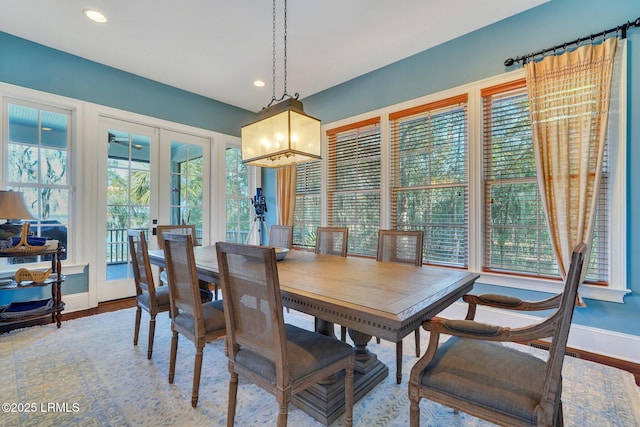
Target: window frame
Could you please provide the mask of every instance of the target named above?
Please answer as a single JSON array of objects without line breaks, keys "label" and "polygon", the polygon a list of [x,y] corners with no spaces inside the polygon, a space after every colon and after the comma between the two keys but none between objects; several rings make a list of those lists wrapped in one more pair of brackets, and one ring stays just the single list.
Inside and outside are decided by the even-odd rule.
[{"label": "window frame", "polygon": [[[19,189],[19,186],[12,185],[8,180],[8,169],[5,162],[8,157],[8,104],[22,105],[44,111],[63,112],[68,115],[67,132],[66,185],[56,187],[64,188],[68,193],[68,207],[66,227],[67,241],[65,248],[65,256],[62,262],[65,274],[75,274],[82,273],[83,267],[79,259],[83,251],[83,244],[77,240],[78,232],[83,226],[83,222],[76,214],[78,181],[82,179],[79,173],[78,161],[80,157],[78,143],[80,128],[78,124],[83,117],[81,103],[65,98],[50,94],[0,83],[0,131],[3,135],[0,139],[0,150],[2,154],[0,164],[0,180],[2,189],[10,188]],[[18,267],[12,264],[0,266],[0,274],[13,271]],[[37,188],[49,188],[53,186],[36,183],[22,185],[22,187]],[[32,265],[48,266],[51,261],[40,259]],[[38,218],[38,222],[42,220]]]},{"label": "window frame", "polygon": [[[327,224],[327,189],[328,149],[327,130],[348,126],[373,117],[380,117],[382,175],[380,200],[381,206],[381,228],[391,228],[390,163],[390,133],[389,114],[462,94],[468,94],[469,145],[468,149],[469,203],[469,261],[467,270],[481,275],[476,283],[549,293],[557,293],[560,285],[560,280],[482,271],[484,245],[483,218],[484,213],[482,171],[483,151],[482,98],[480,94],[483,88],[507,83],[524,77],[524,70],[520,69],[466,84],[422,97],[370,111],[351,117],[324,124],[322,130],[324,141],[322,168],[323,177],[322,200],[322,221]],[[610,184],[610,198],[607,205],[610,223],[609,236],[609,282],[606,286],[585,284],[580,287],[582,297],[612,302],[623,303],[623,297],[631,291],[626,288],[626,213],[627,209],[626,180],[627,139],[626,130],[626,67],[622,66],[617,109],[623,113],[610,117],[610,131],[619,137],[610,140],[610,150],[613,155],[609,156]],[[626,56],[624,49],[622,55]]]}]

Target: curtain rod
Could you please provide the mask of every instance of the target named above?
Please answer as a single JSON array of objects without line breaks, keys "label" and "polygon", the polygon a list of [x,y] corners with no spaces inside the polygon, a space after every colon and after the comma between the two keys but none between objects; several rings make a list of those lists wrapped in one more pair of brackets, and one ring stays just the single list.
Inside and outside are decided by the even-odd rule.
[{"label": "curtain rod", "polygon": [[621,31],[621,38],[625,40],[627,29],[631,27],[640,27],[640,17],[633,22],[629,21],[626,23],[599,33],[589,35],[591,36],[579,38],[570,42],[566,42],[562,44],[533,53],[513,58],[509,58],[504,61],[504,65],[507,67],[511,66],[518,62],[526,63],[530,59],[536,56],[561,49],[565,49],[572,44],[578,45],[583,42],[588,40],[592,40],[597,37],[604,37],[608,34]]}]

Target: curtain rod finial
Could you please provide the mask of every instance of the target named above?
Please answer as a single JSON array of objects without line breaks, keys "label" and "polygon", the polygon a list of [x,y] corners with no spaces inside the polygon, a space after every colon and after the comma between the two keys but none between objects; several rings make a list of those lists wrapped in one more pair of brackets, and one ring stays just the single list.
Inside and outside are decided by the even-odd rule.
[{"label": "curtain rod finial", "polygon": [[504,61],[504,65],[505,67],[509,67],[513,65],[515,62],[516,61],[512,58],[509,58]]}]

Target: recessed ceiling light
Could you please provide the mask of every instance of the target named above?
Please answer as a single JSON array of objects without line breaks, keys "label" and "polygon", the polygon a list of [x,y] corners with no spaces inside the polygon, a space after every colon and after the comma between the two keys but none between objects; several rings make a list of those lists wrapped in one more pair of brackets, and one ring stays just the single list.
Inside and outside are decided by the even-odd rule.
[{"label": "recessed ceiling light", "polygon": [[261,80],[257,80],[253,82],[253,85],[257,87],[263,87],[265,86],[265,82]]},{"label": "recessed ceiling light", "polygon": [[95,22],[102,23],[103,23],[107,22],[107,18],[101,13],[95,10],[89,9],[84,9],[83,12],[88,18]]}]

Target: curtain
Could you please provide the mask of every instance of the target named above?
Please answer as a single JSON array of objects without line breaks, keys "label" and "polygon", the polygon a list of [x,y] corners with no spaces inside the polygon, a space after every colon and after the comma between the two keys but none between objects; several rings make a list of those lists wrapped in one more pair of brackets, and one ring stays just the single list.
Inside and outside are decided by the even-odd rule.
[{"label": "curtain", "polygon": [[276,169],[276,193],[277,215],[278,224],[293,226],[294,220],[295,203],[296,195],[296,164]]},{"label": "curtain", "polygon": [[[526,79],[529,98],[533,140],[539,188],[552,242],[562,277],[566,277],[573,248],[580,242],[585,242],[590,251],[604,153],[612,78],[617,38],[610,38],[601,43],[584,46],[558,56],[549,56],[540,61],[525,64]],[[583,271],[583,279],[587,269],[586,265]],[[577,304],[584,305],[580,298]]]}]

